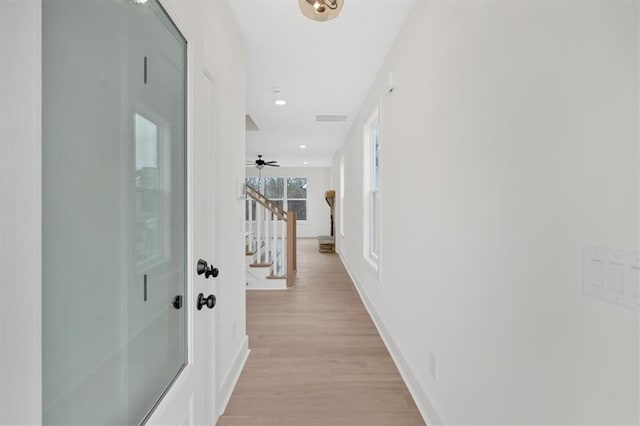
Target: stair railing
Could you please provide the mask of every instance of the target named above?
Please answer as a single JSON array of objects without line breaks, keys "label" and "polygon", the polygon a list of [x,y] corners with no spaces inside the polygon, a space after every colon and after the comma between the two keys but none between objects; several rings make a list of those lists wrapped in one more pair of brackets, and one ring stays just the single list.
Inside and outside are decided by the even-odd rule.
[{"label": "stair railing", "polygon": [[267,197],[257,189],[246,183],[248,218],[246,231],[247,239],[247,250],[256,255],[256,262],[251,266],[260,267],[271,267],[271,275],[267,278],[276,279],[286,278],[287,287],[293,287],[295,280],[295,272],[297,268],[297,231],[296,226],[297,220],[295,211],[286,211]]}]

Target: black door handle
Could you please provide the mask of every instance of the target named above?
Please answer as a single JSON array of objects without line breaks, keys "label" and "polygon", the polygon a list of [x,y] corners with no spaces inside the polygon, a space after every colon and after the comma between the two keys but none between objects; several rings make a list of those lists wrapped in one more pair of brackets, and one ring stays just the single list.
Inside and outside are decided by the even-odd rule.
[{"label": "black door handle", "polygon": [[212,294],[205,298],[203,293],[198,294],[197,304],[197,308],[198,310],[202,310],[203,306],[205,306],[211,309],[216,305],[216,299],[215,295]]},{"label": "black door handle", "polygon": [[197,263],[197,274],[200,275],[204,274],[207,279],[212,276],[215,278],[219,275],[219,269],[212,266],[209,266],[207,262],[203,259],[199,259]]}]

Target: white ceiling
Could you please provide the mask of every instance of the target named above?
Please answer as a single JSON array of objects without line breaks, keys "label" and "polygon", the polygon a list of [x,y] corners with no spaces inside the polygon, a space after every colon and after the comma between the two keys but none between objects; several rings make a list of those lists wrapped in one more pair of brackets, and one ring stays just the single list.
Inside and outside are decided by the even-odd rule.
[{"label": "white ceiling", "polygon": [[[278,160],[282,166],[302,166],[306,160],[309,166],[329,166],[334,152],[340,148],[366,95],[414,0],[345,0],[342,12],[336,19],[326,22],[315,22],[304,17],[300,11],[297,0],[228,0],[246,41],[247,61],[247,112],[253,119],[260,130],[247,132],[247,160],[254,160],[257,154],[263,154],[265,160]],[[347,121],[340,123],[316,123],[315,117],[322,114],[348,115]],[[287,105],[279,107],[274,104],[273,87],[281,89],[281,98],[287,101]],[[298,147],[303,144],[308,146],[303,150]]]}]

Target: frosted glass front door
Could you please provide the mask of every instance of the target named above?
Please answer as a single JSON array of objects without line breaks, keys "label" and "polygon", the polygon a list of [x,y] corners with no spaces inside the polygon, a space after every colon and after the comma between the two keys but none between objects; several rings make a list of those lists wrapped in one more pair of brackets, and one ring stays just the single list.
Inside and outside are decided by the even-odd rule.
[{"label": "frosted glass front door", "polygon": [[43,408],[45,424],[141,424],[186,363],[186,192],[186,43],[156,0],[139,5],[129,0],[43,0]]}]

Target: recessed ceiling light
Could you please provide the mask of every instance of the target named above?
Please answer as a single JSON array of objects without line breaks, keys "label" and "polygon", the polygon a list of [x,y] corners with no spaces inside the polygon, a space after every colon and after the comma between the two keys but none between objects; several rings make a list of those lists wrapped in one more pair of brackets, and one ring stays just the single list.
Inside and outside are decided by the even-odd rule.
[{"label": "recessed ceiling light", "polygon": [[287,102],[281,99],[279,99],[274,102],[274,103],[279,106],[283,106],[286,105]]},{"label": "recessed ceiling light", "polygon": [[308,165],[308,162],[306,161],[302,163],[305,165]]},{"label": "recessed ceiling light", "polygon": [[304,149],[308,146],[305,145],[300,145],[299,148]]}]

